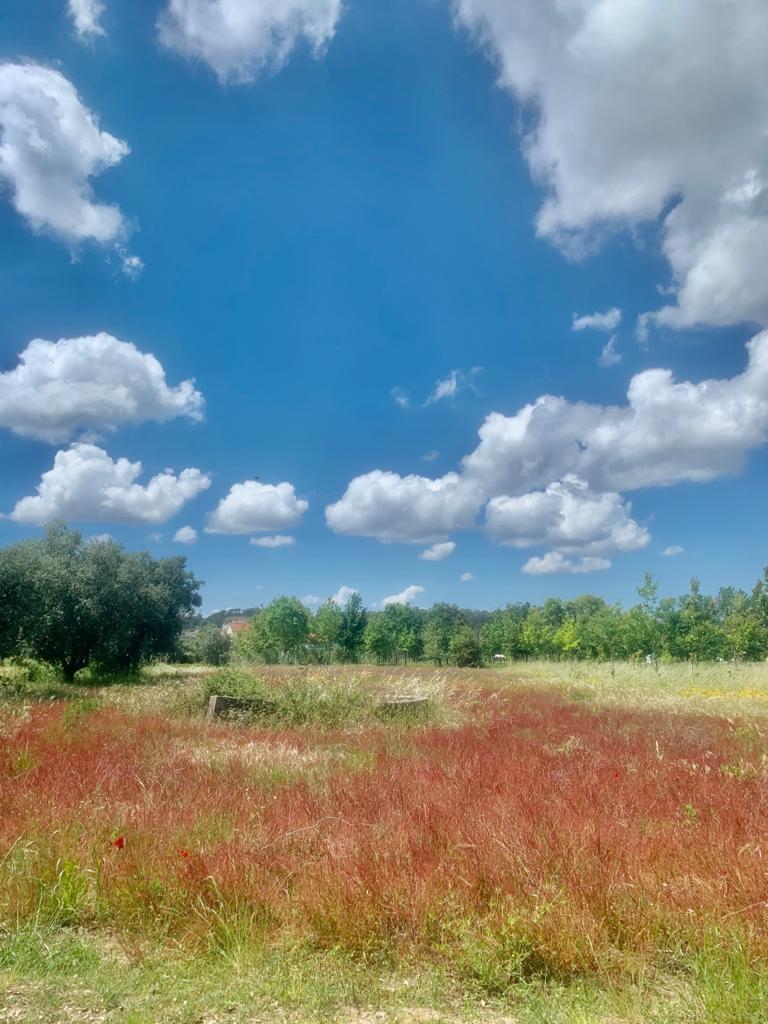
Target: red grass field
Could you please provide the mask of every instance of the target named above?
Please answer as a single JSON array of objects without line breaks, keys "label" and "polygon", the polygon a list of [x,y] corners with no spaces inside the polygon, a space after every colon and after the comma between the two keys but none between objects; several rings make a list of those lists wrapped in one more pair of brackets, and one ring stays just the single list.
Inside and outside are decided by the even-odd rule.
[{"label": "red grass field", "polygon": [[128,941],[150,934],[194,950],[237,933],[270,940],[300,934],[317,946],[433,958],[487,974],[490,987],[530,974],[563,977],[599,971],[630,977],[642,965],[674,961],[734,935],[751,959],[768,954],[768,781],[758,753],[765,726],[706,717],[591,708],[550,691],[510,690],[483,698],[483,716],[456,728],[419,728],[394,732],[382,726],[344,733],[259,730],[155,716],[136,716],[108,708],[78,711],[75,705],[39,705],[6,722],[0,740],[0,920],[17,922],[47,916],[62,924],[107,925]]}]

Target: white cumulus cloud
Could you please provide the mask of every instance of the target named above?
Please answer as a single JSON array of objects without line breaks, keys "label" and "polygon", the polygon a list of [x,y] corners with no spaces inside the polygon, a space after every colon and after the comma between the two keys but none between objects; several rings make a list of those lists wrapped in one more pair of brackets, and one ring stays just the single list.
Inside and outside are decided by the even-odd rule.
[{"label": "white cumulus cloud", "polygon": [[1,63],[0,68],[0,178],[16,211],[37,231],[47,231],[73,246],[88,240],[103,244],[120,242],[128,233],[128,226],[119,207],[95,200],[90,179],[119,162],[129,153],[129,145],[100,128],[94,114],[84,105],[72,83],[57,70],[34,63]]},{"label": "white cumulus cloud", "polygon": [[152,354],[141,352],[134,344],[121,341],[103,332],[97,335],[48,341],[41,339],[32,340],[19,356],[19,364],[13,369],[0,374],[0,425],[19,435],[55,443],[69,440],[81,431],[113,430],[120,425],[147,421],[164,422],[179,416],[186,416],[198,422],[203,416],[204,400],[189,379],[174,387],[168,387],[163,367]]},{"label": "white cumulus cloud", "polygon": [[474,574],[470,572],[465,572],[461,574],[460,579],[461,582],[470,582],[475,580],[476,578]]},{"label": "white cumulus cloud", "polygon": [[437,543],[426,549],[419,555],[419,559],[430,561],[440,561],[450,556],[456,548],[455,542],[447,541]]},{"label": "white cumulus cloud", "polygon": [[612,562],[606,558],[589,556],[576,559],[571,559],[558,552],[551,551],[540,557],[536,556],[529,559],[522,568],[523,573],[534,575],[561,573],[580,574],[606,570],[611,568]]},{"label": "white cumulus cloud", "polygon": [[768,116],[768,63],[764,57],[768,28],[768,5],[762,0],[677,0],[662,7],[654,0],[452,0],[456,15],[492,57],[498,68],[500,84],[532,113],[523,150],[535,178],[547,191],[537,219],[538,232],[572,255],[585,255],[609,232],[662,218],[663,251],[669,263],[675,300],[656,313],[655,320],[675,328],[768,320],[768,147],[764,144]]},{"label": "white cumulus cloud", "polygon": [[210,478],[198,469],[189,468],[176,475],[169,469],[151,478],[145,486],[136,482],[142,471],[142,462],[131,462],[124,458],[113,461],[106,451],[92,444],[76,444],[68,449],[57,452],[52,468],[43,474],[36,494],[22,498],[10,514],[11,519],[21,523],[41,525],[59,518],[69,521],[116,521],[154,524],[164,522],[172,517],[188,502],[210,486]]},{"label": "white cumulus cloud", "polygon": [[558,552],[600,554],[643,549],[650,541],[650,534],[631,517],[631,506],[616,492],[593,493],[584,482],[573,476],[566,476],[563,480],[552,483],[544,490],[530,492],[516,497],[498,496],[491,499],[486,510],[487,532],[492,539],[519,548],[538,546],[554,547]]},{"label": "white cumulus cloud", "polygon": [[198,538],[197,530],[190,526],[183,526],[177,530],[173,537],[174,542],[188,545],[192,545],[196,543]]},{"label": "white cumulus cloud", "polygon": [[291,535],[278,534],[250,538],[250,544],[261,547],[271,549],[275,549],[288,546],[292,546],[296,543],[295,538]]},{"label": "white cumulus cloud", "polygon": [[667,547],[660,552],[661,555],[667,557],[673,557],[683,553],[685,549],[679,545],[672,545]]},{"label": "white cumulus cloud", "polygon": [[342,585],[334,595],[329,599],[340,607],[345,606],[349,599],[356,594],[359,593],[358,589],[344,585]]},{"label": "white cumulus cloud", "polygon": [[261,71],[277,71],[299,44],[306,44],[315,55],[319,55],[333,38],[342,10],[341,0],[169,0],[158,22],[161,43],[186,57],[206,62],[222,82],[243,83],[253,81]]},{"label": "white cumulus cloud", "polygon": [[248,534],[282,530],[296,525],[310,505],[306,500],[297,498],[293,484],[285,482],[275,485],[262,483],[254,479],[235,484],[209,516],[206,531],[211,533],[232,534]]},{"label": "white cumulus cloud", "polygon": [[418,595],[424,592],[425,588],[418,585],[409,585],[400,593],[383,598],[379,605],[383,608],[396,604],[409,604],[415,600]]},{"label": "white cumulus cloud", "polygon": [[576,314],[573,315],[572,324],[573,331],[594,330],[609,332],[616,330],[621,322],[622,316],[621,310],[615,307],[602,313],[597,313],[580,316]]},{"label": "white cumulus cloud", "polygon": [[341,499],[326,507],[326,519],[330,528],[338,533],[371,537],[384,542],[397,541],[419,543],[433,543],[441,540],[455,528],[469,527],[473,524],[481,502],[481,496],[476,485],[453,473],[434,479],[416,475],[402,476],[393,472],[375,470],[353,479]]},{"label": "white cumulus cloud", "polygon": [[768,442],[768,332],[761,332],[748,343],[748,364],[744,372],[729,379],[678,382],[667,369],[649,369],[634,376],[629,383],[627,405],[601,406],[545,395],[510,416],[491,412],[479,430],[480,444],[464,461],[464,473],[490,495],[518,495],[544,487],[573,473],[597,491],[619,491],[678,483],[707,481],[740,471],[749,451]]},{"label": "white cumulus cloud", "polygon": [[77,35],[82,40],[89,41],[95,36],[102,36],[106,34],[100,23],[100,19],[104,11],[104,4],[99,0],[68,0],[68,12]]}]

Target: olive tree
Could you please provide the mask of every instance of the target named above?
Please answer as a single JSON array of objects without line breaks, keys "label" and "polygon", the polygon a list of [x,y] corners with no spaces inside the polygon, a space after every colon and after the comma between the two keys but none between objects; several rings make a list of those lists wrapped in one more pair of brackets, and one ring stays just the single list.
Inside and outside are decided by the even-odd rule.
[{"label": "olive tree", "polygon": [[91,665],[107,670],[131,670],[152,657],[175,655],[184,621],[200,603],[200,584],[187,569],[184,557],[157,559],[145,552],[131,553],[112,540],[84,540],[81,534],[56,523],[48,528],[43,538],[18,543],[0,551],[0,656],[26,654],[59,667],[66,678],[71,680],[78,670]]}]

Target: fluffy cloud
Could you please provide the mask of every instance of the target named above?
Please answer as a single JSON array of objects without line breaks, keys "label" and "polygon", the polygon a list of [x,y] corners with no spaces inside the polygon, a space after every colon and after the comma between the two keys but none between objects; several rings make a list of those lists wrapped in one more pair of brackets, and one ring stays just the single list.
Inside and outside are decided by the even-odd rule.
[{"label": "fluffy cloud", "polygon": [[419,556],[420,559],[430,561],[440,561],[450,556],[456,548],[456,543],[449,541],[434,544],[430,547],[424,550]]},{"label": "fluffy cloud", "polygon": [[88,240],[103,244],[120,242],[127,233],[127,225],[119,207],[95,201],[90,179],[123,159],[130,152],[127,144],[99,128],[95,115],[82,103],[72,83],[56,70],[37,64],[0,63],[0,179],[7,187],[11,201],[17,211],[36,230],[49,231],[72,246]]},{"label": "fluffy cloud", "polygon": [[273,485],[250,480],[242,483],[236,483],[209,516],[206,532],[226,534],[248,534],[271,531],[279,531],[297,524],[310,505],[307,501],[296,497],[294,485],[284,482]]},{"label": "fluffy cloud", "polygon": [[677,545],[672,545],[667,547],[660,552],[661,555],[667,557],[673,557],[683,553],[685,549],[681,546]]},{"label": "fluffy cloud", "polygon": [[315,55],[320,54],[333,37],[342,11],[342,0],[170,0],[158,23],[161,42],[169,48],[189,58],[201,60],[208,64],[222,82],[244,83],[254,80],[260,72],[278,70],[300,43],[307,43]]},{"label": "fluffy cloud", "polygon": [[168,470],[151,478],[145,486],[135,482],[142,472],[142,462],[131,463],[123,457],[114,462],[103,449],[91,444],[78,444],[56,454],[53,467],[43,474],[35,495],[22,498],[10,514],[10,518],[20,523],[41,525],[56,519],[90,521],[117,521],[143,523],[161,523],[172,517],[188,502],[210,486],[210,479],[198,469],[186,469],[177,475]]},{"label": "fluffy cloud", "polygon": [[275,549],[288,546],[293,546],[296,542],[294,537],[290,535],[278,534],[258,537],[252,537],[250,541],[252,545],[270,549]]},{"label": "fluffy cloud", "polygon": [[19,356],[19,364],[13,369],[0,375],[0,426],[11,429],[16,434],[54,443],[68,440],[81,430],[111,430],[122,424],[134,424],[149,420],[163,422],[182,415],[198,421],[202,418],[204,399],[189,380],[172,389],[167,385],[163,367],[153,355],[141,352],[131,343],[123,342],[103,332],[98,335],[52,341],[34,339]]},{"label": "fluffy cloud", "polygon": [[571,328],[575,331],[581,331],[589,329],[608,332],[613,331],[618,327],[621,322],[622,316],[621,310],[615,307],[605,312],[579,316],[574,313]]},{"label": "fluffy cloud", "polygon": [[557,573],[579,574],[605,570],[611,568],[611,560],[599,557],[584,557],[575,560],[567,558],[558,552],[551,551],[540,557],[531,557],[522,568],[522,572],[531,575],[539,575]]},{"label": "fluffy cloud", "polygon": [[424,587],[417,585],[410,585],[400,593],[383,598],[379,605],[383,608],[396,604],[410,604],[420,594],[424,592]]},{"label": "fluffy cloud", "polygon": [[490,495],[521,495],[574,473],[595,491],[617,491],[672,484],[683,481],[701,482],[740,471],[750,450],[768,441],[768,332],[763,332],[748,342],[749,365],[742,374],[723,380],[706,380],[699,383],[676,382],[668,369],[650,369],[631,378],[626,406],[606,406],[570,402],[564,398],[544,395],[512,416],[490,413],[480,430],[480,444],[464,461],[464,472]]},{"label": "fluffy cloud", "polygon": [[584,482],[573,476],[567,476],[563,480],[550,484],[545,490],[535,491],[515,497],[501,496],[492,498],[486,509],[486,530],[492,539],[514,547],[551,546],[559,552],[601,554],[619,551],[633,551],[646,547],[650,541],[650,533],[630,517],[631,507],[616,493],[592,493]]},{"label": "fluffy cloud", "polygon": [[453,529],[473,525],[482,497],[477,486],[453,472],[436,479],[413,475],[403,477],[393,472],[375,470],[351,480],[342,499],[326,508],[326,519],[330,528],[338,533],[371,537],[384,542],[396,541],[420,543],[431,543],[442,539]]},{"label": "fluffy cloud", "polygon": [[198,538],[197,530],[190,526],[183,526],[177,530],[173,537],[174,542],[188,545],[192,545],[196,543]]},{"label": "fluffy cloud", "polygon": [[99,21],[104,10],[104,6],[101,0],[68,0],[68,12],[78,37],[83,40],[89,40],[93,37],[106,35]]},{"label": "fluffy cloud", "polygon": [[355,588],[343,585],[342,585],[334,595],[329,599],[341,608],[347,603],[350,598],[360,592]]},{"label": "fluffy cloud", "polygon": [[525,137],[524,151],[533,175],[548,191],[537,220],[538,232],[576,256],[589,251],[609,231],[663,218],[663,251],[669,262],[677,301],[660,310],[654,319],[675,328],[701,324],[719,325],[747,321],[768,323],[768,154],[764,131],[768,118],[768,71],[764,42],[768,35],[768,7],[763,0],[680,0],[661,11],[656,0],[514,0],[452,0],[459,21],[471,31],[498,64],[500,83],[533,111],[533,122]]},{"label": "fluffy cloud", "polygon": [[465,572],[461,574],[460,579],[461,582],[470,582],[475,580],[476,578],[474,574],[470,572]]}]

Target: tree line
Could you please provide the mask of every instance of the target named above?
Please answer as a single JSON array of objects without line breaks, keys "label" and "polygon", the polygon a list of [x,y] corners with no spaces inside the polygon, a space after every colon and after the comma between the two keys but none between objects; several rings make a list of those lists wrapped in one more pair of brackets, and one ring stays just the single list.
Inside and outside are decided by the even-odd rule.
[{"label": "tree line", "polygon": [[395,603],[382,610],[367,610],[356,592],[342,607],[329,599],[313,613],[296,597],[283,596],[254,611],[248,628],[237,635],[234,647],[222,631],[223,613],[204,621],[199,614],[201,583],[188,571],[184,557],[157,559],[145,552],[131,553],[110,539],[89,539],[56,523],[42,537],[0,549],[0,659],[29,657],[56,666],[68,680],[85,667],[104,672],[129,672],[154,659],[224,663],[232,656],[265,663],[325,663],[366,661],[381,664],[404,664],[420,661],[468,667],[501,660],[564,659],[762,660],[768,658],[768,568],[749,592],[725,586],[715,596],[703,594],[698,579],[679,597],[660,597],[657,581],[648,573],[637,591],[638,601],[626,608],[589,594],[568,601],[552,597],[539,606],[523,601],[489,613],[440,602],[428,610]]},{"label": "tree line", "polygon": [[525,602],[512,604],[493,612],[478,612],[442,602],[427,610],[396,603],[379,612],[365,609],[357,593],[341,608],[329,599],[313,615],[296,597],[280,597],[254,614],[249,629],[238,635],[234,649],[242,657],[265,662],[341,662],[368,661],[381,664],[398,664],[426,660],[438,665],[474,666],[499,660],[551,659],[708,661],[719,660],[762,660],[768,657],[768,568],[750,592],[728,587],[721,588],[715,596],[703,594],[698,578],[692,578],[688,592],[677,597],[660,597],[658,582],[648,572],[637,591],[638,601],[627,608],[588,594],[569,600],[550,598],[540,606]]}]

